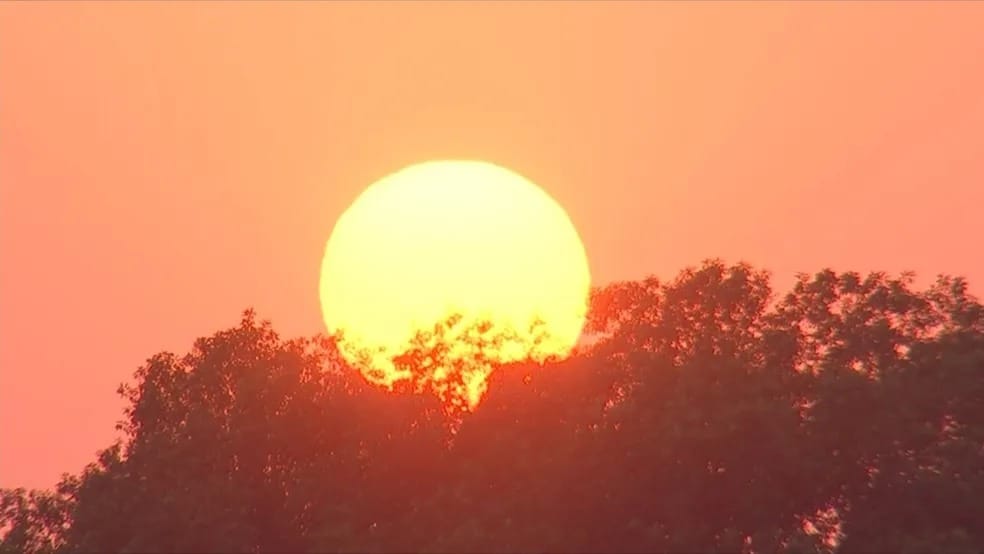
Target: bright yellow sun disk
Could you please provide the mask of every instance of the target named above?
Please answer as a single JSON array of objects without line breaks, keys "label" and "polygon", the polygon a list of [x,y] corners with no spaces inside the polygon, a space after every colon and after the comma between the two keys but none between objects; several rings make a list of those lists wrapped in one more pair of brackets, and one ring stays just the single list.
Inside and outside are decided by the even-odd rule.
[{"label": "bright yellow sun disk", "polygon": [[370,362],[357,360],[356,352],[342,344],[342,352],[353,364],[367,364],[389,376],[386,383],[401,376],[394,373],[391,357],[405,350],[414,333],[457,313],[474,320],[486,319],[498,327],[526,333],[533,320],[541,320],[549,337],[532,352],[501,349],[495,361],[509,361],[529,355],[566,355],[575,344],[583,326],[590,283],[587,258],[579,236],[564,210],[540,188],[518,174],[495,165],[476,161],[437,161],[413,165],[383,178],[365,190],[338,220],[325,249],[319,292],[328,331],[342,331],[346,340],[380,352]]}]

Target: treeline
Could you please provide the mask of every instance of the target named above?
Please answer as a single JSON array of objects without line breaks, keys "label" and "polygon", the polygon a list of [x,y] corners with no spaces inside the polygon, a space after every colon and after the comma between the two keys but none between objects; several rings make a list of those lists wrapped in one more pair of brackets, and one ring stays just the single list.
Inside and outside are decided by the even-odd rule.
[{"label": "treeline", "polygon": [[800,279],[786,296],[773,296],[766,272],[714,261],[663,284],[655,278],[614,284],[594,292],[588,327],[593,343],[563,362],[512,364],[493,371],[485,398],[474,413],[448,413],[446,402],[434,394],[393,394],[368,384],[344,363],[330,338],[285,340],[247,311],[239,326],[198,340],[188,355],[159,354],[150,359],[120,391],[129,403],[120,425],[125,439],[102,452],[80,475],[67,475],[52,491],[3,490],[0,504],[2,552],[280,552],[289,551],[432,552],[775,552],[984,552],[984,310],[958,278],[941,278],[928,290],[915,290],[911,278],[824,271]]}]

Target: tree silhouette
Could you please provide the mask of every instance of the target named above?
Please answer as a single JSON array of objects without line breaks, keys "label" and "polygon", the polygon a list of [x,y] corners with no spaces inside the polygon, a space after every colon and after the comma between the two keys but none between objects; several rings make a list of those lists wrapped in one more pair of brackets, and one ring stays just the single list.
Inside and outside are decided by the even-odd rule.
[{"label": "tree silhouette", "polygon": [[[579,552],[725,551],[729,552],[984,551],[984,387],[984,310],[961,279],[942,277],[925,291],[914,290],[912,276],[823,272],[800,278],[786,296],[774,296],[766,272],[712,260],[665,283],[654,278],[613,284],[593,292],[586,333],[592,341],[566,360],[522,360],[500,364],[484,353],[510,337],[504,330],[454,317],[421,334],[394,362],[415,376],[386,389],[370,383],[343,360],[334,338],[285,340],[248,311],[238,326],[198,340],[186,356],[163,353],[150,358],[120,390],[126,400],[121,441],[107,448],[79,475],[66,475],[53,491],[0,491],[0,552],[172,551]],[[476,390],[483,398],[470,410]]]}]

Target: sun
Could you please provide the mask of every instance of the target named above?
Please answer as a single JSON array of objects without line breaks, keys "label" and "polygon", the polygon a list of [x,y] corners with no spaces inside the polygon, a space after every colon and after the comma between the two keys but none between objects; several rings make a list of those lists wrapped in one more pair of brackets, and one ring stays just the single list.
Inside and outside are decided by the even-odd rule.
[{"label": "sun", "polygon": [[[482,321],[503,339],[482,348],[482,359],[495,364],[529,357],[566,356],[577,342],[585,319],[590,283],[588,261],[580,236],[563,208],[538,186],[513,171],[482,161],[433,161],[410,166],[384,177],[367,188],[339,218],[327,242],[321,269],[320,296],[324,319],[329,332],[340,336],[340,352],[370,380],[387,386],[413,375],[415,368],[394,362],[394,358],[408,350],[415,336],[454,315],[459,316],[459,328]],[[464,376],[465,402],[473,408],[482,395],[488,370],[472,370]],[[431,359],[431,381],[446,377],[453,369]],[[458,359],[474,359],[460,344],[450,350],[459,354]]]}]

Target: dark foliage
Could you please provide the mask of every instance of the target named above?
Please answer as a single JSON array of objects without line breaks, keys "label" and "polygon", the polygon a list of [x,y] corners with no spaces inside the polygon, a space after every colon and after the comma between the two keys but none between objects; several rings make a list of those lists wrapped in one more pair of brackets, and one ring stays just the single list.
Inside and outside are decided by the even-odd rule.
[{"label": "dark foliage", "polygon": [[[3,490],[0,496],[0,552],[533,551],[568,552],[736,551],[984,552],[984,311],[960,279],[942,278],[926,292],[913,290],[910,278],[825,271],[801,279],[784,298],[773,298],[766,273],[711,261],[666,284],[653,279],[615,284],[594,292],[588,330],[595,342],[564,362],[510,364],[492,372],[485,400],[474,413],[451,412],[435,394],[394,394],[370,385],[345,365],[329,339],[284,341],[248,311],[238,327],[199,340],[185,358],[163,353],[150,359],[120,391],[129,402],[121,427],[126,438],[106,450],[79,476],[66,476],[54,491]],[[411,352],[403,359],[416,361],[427,353]]]}]

